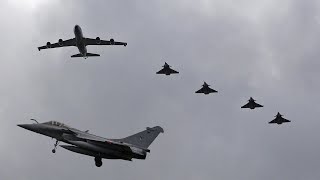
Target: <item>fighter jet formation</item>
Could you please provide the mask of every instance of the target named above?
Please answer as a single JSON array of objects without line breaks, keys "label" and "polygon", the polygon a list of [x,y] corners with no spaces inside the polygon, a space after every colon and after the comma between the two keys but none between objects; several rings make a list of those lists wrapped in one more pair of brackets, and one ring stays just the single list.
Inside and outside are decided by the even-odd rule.
[{"label": "fighter jet formation", "polygon": [[52,44],[48,41],[45,46],[38,47],[38,50],[55,48],[72,46],[76,46],[78,49],[80,53],[71,56],[72,58],[77,57],[82,57],[86,59],[87,57],[100,56],[99,54],[89,53],[88,54],[86,46],[91,45],[120,45],[127,46],[127,42],[118,42],[111,38],[109,41],[105,40],[101,40],[100,37],[96,37],[96,39],[87,38],[83,36],[82,30],[80,26],[75,24],[74,31],[75,38],[70,39],[66,40],[59,39],[57,43]]},{"label": "fighter jet formation", "polygon": [[[136,134],[120,139],[109,139],[92,134],[87,131],[82,131],[59,122],[55,121],[40,123],[34,119],[30,119],[36,122],[33,124],[18,124],[18,126],[33,132],[47,136],[56,139],[52,153],[55,153],[59,142],[67,143],[59,146],[72,152],[94,157],[96,167],[102,167],[102,159],[118,159],[130,161],[133,159],[146,159],[147,153],[150,153],[149,147],[159,134],[165,132],[159,125],[152,128],[149,128]],[[38,50],[62,47],[73,46],[77,47],[79,51],[79,54],[72,55],[71,57],[83,57],[84,59],[95,56],[100,56],[99,54],[89,53],[87,51],[86,46],[91,45],[120,45],[127,46],[127,42],[117,42],[113,39],[107,40],[102,40],[98,37],[94,39],[84,37],[81,29],[79,25],[75,25],[74,30],[74,38],[66,40],[59,39],[57,43],[52,44],[49,42],[44,46],[38,47]],[[163,74],[167,76],[174,74],[179,74],[179,72],[171,68],[171,67],[166,61],[162,69],[155,73],[158,74]],[[218,91],[209,87],[210,85],[204,82],[201,88],[194,93],[198,93],[207,95],[213,93],[218,93]],[[254,99],[251,96],[247,103],[240,108],[252,109],[265,107],[263,105],[256,103]],[[292,121],[286,119],[278,112],[274,119],[268,123],[271,124],[281,124],[290,122]]]},{"label": "fighter jet formation", "polygon": [[82,131],[75,128],[70,127],[62,123],[56,121],[52,121],[41,123],[37,123],[33,124],[18,124],[18,126],[31,131],[50,137],[55,138],[56,142],[51,152],[56,153],[56,149],[60,141],[72,145],[59,145],[63,148],[73,152],[94,157],[96,167],[102,167],[102,159],[120,159],[130,161],[133,159],[145,159],[147,154],[151,151],[148,148],[158,135],[165,131],[159,126],[157,126],[152,128],[148,128],[145,130],[136,134],[120,139],[109,139],[101,137],[88,133],[88,131]]}]

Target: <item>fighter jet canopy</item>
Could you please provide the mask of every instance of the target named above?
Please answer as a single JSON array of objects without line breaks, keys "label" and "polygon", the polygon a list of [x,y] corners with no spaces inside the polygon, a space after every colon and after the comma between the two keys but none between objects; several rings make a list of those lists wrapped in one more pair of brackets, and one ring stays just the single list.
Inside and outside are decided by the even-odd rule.
[{"label": "fighter jet canopy", "polygon": [[208,85],[204,80],[204,84],[201,86],[205,86],[209,87],[211,85]]},{"label": "fighter jet canopy", "polygon": [[278,112],[276,116],[274,117],[282,117],[283,115]]},{"label": "fighter jet canopy", "polygon": [[54,126],[65,127],[69,128],[67,127],[70,127],[62,123],[55,121],[47,121],[49,122],[44,122],[43,124],[53,125]]},{"label": "fighter jet canopy", "polygon": [[170,67],[172,66],[168,65],[165,61],[165,63],[163,67]]}]

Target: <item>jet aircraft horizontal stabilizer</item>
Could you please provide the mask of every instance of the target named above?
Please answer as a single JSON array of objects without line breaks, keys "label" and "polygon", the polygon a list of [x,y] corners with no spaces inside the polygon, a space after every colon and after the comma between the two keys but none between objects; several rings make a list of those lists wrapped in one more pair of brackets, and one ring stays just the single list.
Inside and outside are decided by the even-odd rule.
[{"label": "jet aircraft horizontal stabilizer", "polygon": [[87,53],[86,56],[84,56],[81,54],[76,54],[71,56],[72,58],[77,57],[87,57],[100,56],[99,54]]}]

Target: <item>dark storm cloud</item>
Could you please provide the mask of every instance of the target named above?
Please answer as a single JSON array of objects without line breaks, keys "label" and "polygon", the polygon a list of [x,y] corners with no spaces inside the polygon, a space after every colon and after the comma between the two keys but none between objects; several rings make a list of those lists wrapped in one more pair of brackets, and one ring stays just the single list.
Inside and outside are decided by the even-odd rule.
[{"label": "dark storm cloud", "polygon": [[[2,124],[0,134],[1,162],[0,179],[145,179],[149,177],[155,179],[319,179],[318,169],[320,162],[318,154],[320,147],[317,141],[319,123],[317,119],[318,101],[318,55],[319,5],[314,1],[260,2],[266,6],[250,1],[239,3],[234,1],[194,2],[189,1],[161,2],[136,1],[132,2],[78,1],[58,2],[45,4],[32,11],[22,10],[11,5],[2,6],[2,12],[12,15],[10,20],[2,16],[4,40],[2,51],[1,79],[3,83],[1,90],[1,112]],[[161,125],[165,130],[150,147],[151,152],[145,161],[130,162],[105,160],[103,168],[95,168],[93,158],[58,149],[57,155],[51,153],[54,141],[16,127],[16,123],[25,123],[30,118],[36,118],[40,121],[55,120],[64,122],[77,128],[90,131],[99,135],[114,138],[126,136],[141,130],[148,126]],[[72,28],[76,23],[82,27],[84,35],[129,42],[127,47],[88,47],[89,52],[102,54],[99,58],[71,59],[70,55],[78,53],[76,48],[64,48],[38,52],[36,47],[42,44],[73,37]],[[245,111],[239,108],[247,101],[251,95],[266,107],[255,111]],[[267,125],[278,110],[293,122],[279,127]],[[154,74],[163,66],[165,60],[181,73],[167,77]],[[213,95],[204,96],[193,93],[202,85],[204,80],[220,92]]]}]

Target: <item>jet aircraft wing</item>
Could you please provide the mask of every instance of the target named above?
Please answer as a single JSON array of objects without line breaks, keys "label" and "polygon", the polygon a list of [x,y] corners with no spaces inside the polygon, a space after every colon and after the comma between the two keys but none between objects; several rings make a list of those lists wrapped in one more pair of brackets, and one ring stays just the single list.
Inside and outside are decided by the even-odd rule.
[{"label": "jet aircraft wing", "polygon": [[169,70],[171,74],[177,74],[180,73],[170,68]]},{"label": "jet aircraft wing", "polygon": [[213,89],[209,88],[209,92],[210,92],[214,93],[219,92]]},{"label": "jet aircraft wing", "polygon": [[112,38],[110,41],[104,40],[100,40],[89,38],[85,38],[85,44],[88,45],[122,45],[126,46],[128,44],[125,42],[120,42],[114,41]]},{"label": "jet aircraft wing", "polygon": [[269,124],[276,123],[278,122],[277,119],[275,119],[271,121],[270,120]]},{"label": "jet aircraft wing", "polygon": [[263,106],[257,103],[255,103],[255,106],[258,107],[263,107]]},{"label": "jet aircraft wing", "polygon": [[[96,136],[86,133],[80,133],[74,132],[75,137],[86,141],[92,142],[92,143],[102,147],[114,148],[118,149],[122,149],[124,151],[131,151],[131,148],[127,145],[120,142],[116,142],[108,139]],[[71,129],[70,131],[72,131]]]},{"label": "jet aircraft wing", "polygon": [[246,104],[241,107],[242,108],[250,108],[249,105],[249,103]]},{"label": "jet aircraft wing", "polygon": [[167,71],[163,68],[164,69],[159,70],[156,74],[165,74],[166,72]]},{"label": "jet aircraft wing", "polygon": [[282,118],[283,122],[291,122],[291,121],[284,118]]},{"label": "jet aircraft wing", "polygon": [[198,93],[204,93],[204,89],[202,88],[197,91],[195,92]]},{"label": "jet aircraft wing", "polygon": [[63,41],[52,44],[48,43],[47,45],[39,47],[38,48],[39,52],[42,49],[59,48],[58,47],[76,46],[76,42],[75,38],[71,38],[73,39],[70,39]]}]

